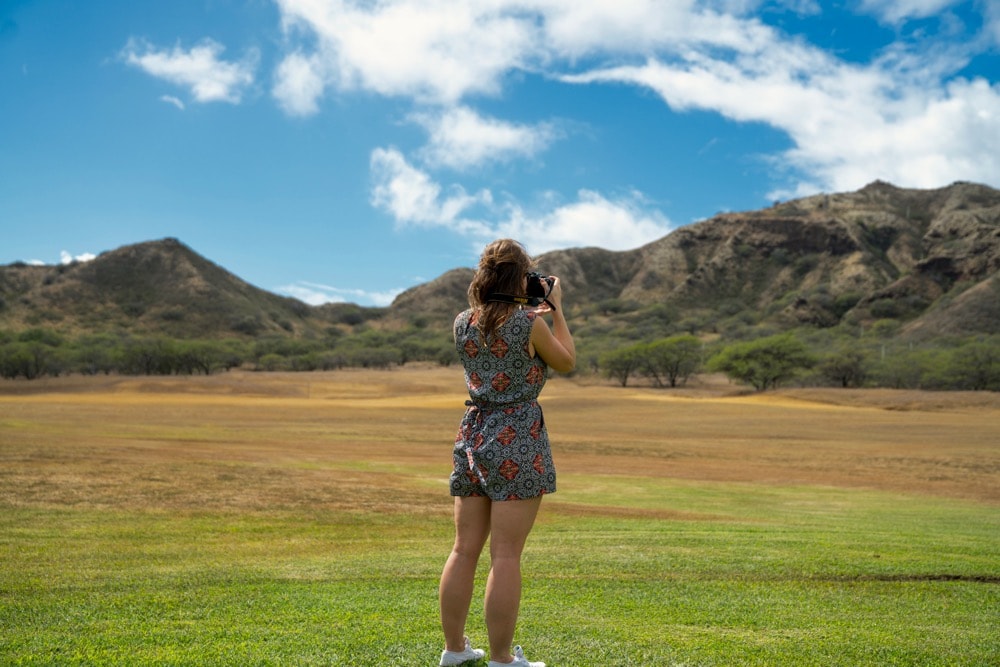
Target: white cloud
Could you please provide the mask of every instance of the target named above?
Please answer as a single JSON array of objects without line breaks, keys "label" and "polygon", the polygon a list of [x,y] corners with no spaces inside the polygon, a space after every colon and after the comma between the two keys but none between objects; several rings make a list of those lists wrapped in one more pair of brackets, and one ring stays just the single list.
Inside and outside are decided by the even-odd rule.
[{"label": "white cloud", "polygon": [[[616,58],[622,56],[641,57],[654,52],[683,52],[695,46],[730,49],[740,52],[755,50],[769,37],[769,31],[755,19],[742,19],[732,13],[733,7],[724,6],[722,11],[707,5],[714,4],[689,0],[639,0],[584,2],[577,0],[539,0],[529,4],[544,27],[544,40],[550,50],[545,56],[567,58],[572,63],[591,56]],[[513,12],[524,3],[510,1],[507,5]]]},{"label": "white cloud", "polygon": [[243,91],[253,83],[258,57],[257,51],[251,51],[241,62],[227,62],[218,58],[224,50],[223,46],[211,40],[206,40],[186,51],[177,45],[172,50],[159,50],[147,43],[131,38],[122,53],[126,63],[139,68],[151,75],[177,85],[188,87],[197,102],[221,101],[237,104],[242,100]]},{"label": "white cloud", "polygon": [[478,205],[491,203],[492,199],[489,191],[483,191],[475,195],[468,195],[461,186],[455,186],[447,193],[425,172],[413,167],[397,149],[379,149],[374,150],[371,157],[371,168],[374,184],[371,203],[391,214],[398,224],[431,227],[446,227],[463,234],[479,234],[485,229],[482,223],[463,217],[466,211]]},{"label": "white cloud", "polygon": [[175,106],[180,110],[185,110],[185,105],[181,100],[176,97],[168,95],[164,95],[160,97],[161,102],[162,101]]},{"label": "white cloud", "polygon": [[[641,194],[634,192],[611,200],[594,191],[581,190],[576,201],[567,203],[553,202],[545,211],[528,211],[515,202],[495,205],[493,195],[487,191],[471,198],[457,185],[449,195],[425,172],[409,164],[403,155],[393,149],[378,149],[372,155],[372,166],[374,181],[373,204],[393,216],[397,224],[442,227],[468,237],[478,244],[500,237],[515,237],[523,241],[536,253],[554,249],[596,245],[613,251],[634,248],[662,237],[671,231],[670,223],[658,212],[649,208]],[[476,219],[467,215],[478,206],[482,214]]]},{"label": "white cloud", "polygon": [[958,4],[959,0],[861,0],[861,10],[874,14],[882,21],[891,24],[897,24],[910,19],[918,19],[936,15],[953,5]]},{"label": "white cloud", "polygon": [[459,170],[477,166],[490,161],[505,161],[515,158],[530,158],[545,150],[559,134],[551,124],[544,123],[533,126],[511,123],[493,118],[487,118],[464,106],[446,110],[436,115],[428,113],[415,114],[412,119],[424,127],[430,135],[429,144],[421,151],[421,155],[430,166],[444,166]]},{"label": "white cloud", "polygon": [[[492,0],[456,3],[452,0],[398,0],[374,3],[362,0],[277,0],[293,61],[277,71],[274,92],[282,101],[293,91],[303,92],[313,103],[295,107],[314,111],[320,83],[343,91],[364,90],[387,96],[400,96],[437,104],[454,105],[472,95],[499,95],[506,77],[513,71],[548,72],[555,63],[571,63],[596,55],[640,55],[659,50],[680,51],[695,43],[744,51],[759,48],[770,32],[758,22],[699,7],[695,0],[625,0],[581,2],[577,0]],[[312,83],[305,92],[296,83],[305,72]],[[303,54],[306,43],[313,50],[309,56]]]},{"label": "white cloud", "polygon": [[[496,93],[499,89],[499,80],[509,70],[524,64],[527,54],[538,45],[533,23],[489,3],[457,3],[450,0],[418,0],[407,2],[353,2],[349,0],[278,0],[286,32],[290,37],[299,31],[316,41],[316,53],[324,65],[322,79],[343,90],[364,89],[388,96],[407,96],[427,101],[452,103],[469,93]],[[286,80],[293,72],[279,73],[276,89],[286,86]]]},{"label": "white cloud", "polygon": [[382,291],[369,291],[358,289],[346,289],[305,281],[298,282],[277,288],[276,292],[290,296],[310,305],[316,306],[331,303],[338,303],[349,302],[361,305],[370,305],[382,307],[390,305],[393,300],[405,289],[398,289]]},{"label": "white cloud", "polygon": [[984,22],[983,31],[987,41],[995,47],[1000,46],[1000,3],[990,1],[986,0],[984,11]]},{"label": "white cloud", "polygon": [[641,194],[636,192],[611,200],[594,191],[579,190],[576,201],[556,206],[550,210],[534,213],[526,212],[519,207],[511,207],[507,218],[495,225],[491,237],[509,237],[519,239],[536,254],[556,249],[595,246],[610,250],[625,250],[638,247],[661,238],[671,231],[671,224],[660,212],[649,208]]},{"label": "white cloud", "polygon": [[714,111],[739,122],[764,122],[788,134],[795,146],[773,162],[778,166],[793,167],[805,175],[803,182],[791,188],[796,194],[821,189],[841,191],[859,188],[877,177],[907,187],[937,187],[956,180],[1000,182],[1000,87],[981,80],[956,80],[944,86],[934,84],[928,71],[920,70],[896,55],[866,67],[842,63],[811,47],[775,41],[758,53],[725,61],[690,53],[686,62],[667,63],[652,59],[644,65],[611,68],[563,78],[575,83],[624,82],[651,88],[676,110],[700,109]]},{"label": "white cloud", "polygon": [[84,253],[74,256],[64,250],[60,254],[60,264],[67,265],[76,262],[88,262],[96,259],[96,255],[89,253]]},{"label": "white cloud", "polygon": [[275,73],[275,83],[272,93],[285,111],[291,115],[306,116],[316,113],[319,109],[318,100],[322,96],[325,84],[322,64],[316,56],[306,56],[297,52],[287,56],[279,65]]}]

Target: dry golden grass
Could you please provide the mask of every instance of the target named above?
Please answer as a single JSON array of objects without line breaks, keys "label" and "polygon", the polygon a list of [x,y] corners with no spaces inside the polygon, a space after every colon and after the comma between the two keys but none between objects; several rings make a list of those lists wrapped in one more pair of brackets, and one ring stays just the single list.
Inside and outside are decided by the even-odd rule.
[{"label": "dry golden grass", "polygon": [[[452,439],[466,398],[459,368],[410,366],[392,371],[345,371],[303,374],[233,372],[209,377],[177,378],[76,377],[0,383],[0,503],[9,506],[51,506],[198,511],[276,511],[312,509],[449,512],[446,481],[450,468]],[[869,488],[1000,503],[1000,395],[984,393],[938,393],[810,389],[751,395],[719,381],[677,390],[620,387],[556,377],[547,387],[542,400],[561,475],[622,475],[698,481]],[[564,511],[597,512],[601,509],[563,506]]]}]

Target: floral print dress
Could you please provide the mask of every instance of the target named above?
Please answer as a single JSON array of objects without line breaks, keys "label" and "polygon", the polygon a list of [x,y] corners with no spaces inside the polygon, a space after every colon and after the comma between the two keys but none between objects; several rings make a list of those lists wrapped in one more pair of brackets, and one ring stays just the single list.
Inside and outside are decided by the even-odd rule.
[{"label": "floral print dress", "polygon": [[456,346],[465,369],[465,376],[470,398],[455,441],[454,469],[450,479],[452,496],[486,496],[494,500],[525,499],[556,491],[556,476],[543,415],[537,399],[546,381],[547,367],[544,361],[529,353],[529,342],[536,313],[515,309],[503,324],[490,344],[486,346],[475,323],[475,310],[469,309],[458,315],[454,325]]}]

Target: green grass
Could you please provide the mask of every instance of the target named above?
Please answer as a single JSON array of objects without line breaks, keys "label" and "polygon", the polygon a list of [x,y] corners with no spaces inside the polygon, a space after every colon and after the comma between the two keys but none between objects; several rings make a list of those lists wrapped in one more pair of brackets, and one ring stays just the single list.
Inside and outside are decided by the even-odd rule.
[{"label": "green grass", "polygon": [[[1000,512],[988,505],[855,490],[702,483],[564,475],[563,491],[547,500],[525,555],[525,592],[517,640],[552,667],[599,665],[1000,665]],[[435,586],[452,537],[446,498],[438,511],[399,515],[356,513],[182,513],[23,508],[5,508],[0,523],[0,665],[434,665],[441,647]],[[620,511],[662,509],[711,515],[697,520],[579,514],[580,505],[611,504]],[[468,629],[476,643],[484,644],[480,587]]]}]

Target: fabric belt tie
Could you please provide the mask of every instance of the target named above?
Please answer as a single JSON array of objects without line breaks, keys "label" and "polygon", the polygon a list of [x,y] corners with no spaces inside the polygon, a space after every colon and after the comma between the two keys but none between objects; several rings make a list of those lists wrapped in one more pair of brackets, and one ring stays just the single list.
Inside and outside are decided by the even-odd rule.
[{"label": "fabric belt tie", "polygon": [[524,406],[532,405],[537,403],[537,399],[528,399],[528,400],[508,402],[509,403],[491,403],[489,404],[481,403],[471,400],[466,400],[465,405],[467,408],[474,409],[487,413],[512,408],[518,408]]}]

